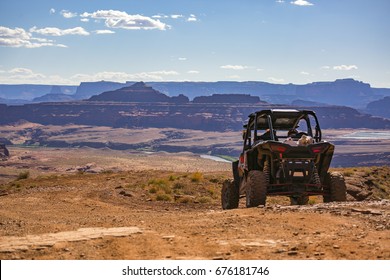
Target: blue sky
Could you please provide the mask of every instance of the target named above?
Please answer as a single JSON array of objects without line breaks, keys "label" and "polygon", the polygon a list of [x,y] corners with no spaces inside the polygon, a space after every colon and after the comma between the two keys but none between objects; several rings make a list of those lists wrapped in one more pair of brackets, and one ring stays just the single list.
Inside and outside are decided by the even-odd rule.
[{"label": "blue sky", "polygon": [[331,81],[341,78],[352,78],[369,83],[376,87],[390,87],[390,0],[284,0],[105,0],[55,0],[0,0],[0,83],[67,84],[76,85],[83,81],[181,81],[262,81],[274,83],[291,83],[302,84],[317,81]]}]

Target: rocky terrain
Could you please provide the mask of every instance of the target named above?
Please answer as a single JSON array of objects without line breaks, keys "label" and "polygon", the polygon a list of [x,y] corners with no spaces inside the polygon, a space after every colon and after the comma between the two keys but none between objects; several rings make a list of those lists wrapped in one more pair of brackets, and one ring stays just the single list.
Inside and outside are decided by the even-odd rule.
[{"label": "rocky terrain", "polygon": [[287,197],[269,197],[266,207],[246,209],[242,203],[239,209],[222,212],[220,204],[220,191],[223,180],[231,177],[231,164],[205,159],[189,153],[134,153],[101,149],[82,148],[72,149],[14,147],[10,145],[10,158],[0,163],[0,259],[389,259],[390,203],[389,167],[373,167],[336,169],[345,176],[347,184],[348,202],[322,204],[322,197],[310,197],[308,206],[289,206]]},{"label": "rocky terrain", "polygon": [[[276,105],[267,103],[257,97],[246,94],[214,94],[210,96],[196,97],[191,103],[186,95],[169,96],[156,90],[142,82],[118,89],[104,92],[93,96],[89,99],[84,101],[50,102],[35,104],[28,104],[21,106],[9,106],[0,104],[0,124],[9,124],[23,120],[48,125],[62,125],[71,124],[133,128],[169,128],[192,129],[208,131],[219,131],[240,130],[248,115],[252,112],[270,108],[290,108],[290,105]],[[390,119],[375,117],[361,113],[355,109],[348,107],[321,105],[314,107],[323,128],[374,128],[388,129],[390,125]],[[343,85],[341,87],[333,86],[337,96],[343,96],[341,91],[346,89],[351,82],[358,88],[369,89],[369,85],[361,85],[351,81],[337,81]],[[73,97],[59,93],[55,94],[51,93],[37,100],[68,100]],[[317,94],[315,84],[313,89],[304,92],[307,97]],[[312,107],[294,106],[299,109],[313,109]],[[344,93],[352,99],[355,92],[348,93]],[[53,91],[61,91],[56,86]],[[358,91],[359,95],[366,94]],[[330,84],[326,84],[327,89]]]},{"label": "rocky terrain", "polygon": [[[256,96],[269,103],[285,104],[289,104],[295,100],[300,99],[305,101],[345,106],[350,106],[356,108],[365,108],[368,103],[390,95],[390,89],[382,88],[375,88],[366,83],[350,79],[340,79],[335,81],[323,82],[317,82],[304,85],[286,84],[275,84],[257,81],[239,82],[147,82],[153,88],[169,96],[177,96],[181,94],[186,96],[191,100],[199,96],[210,96],[214,94],[240,94]],[[51,91],[51,85],[0,85],[0,98],[1,102],[9,104],[26,103]],[[130,86],[136,82],[129,81],[125,83],[120,83],[105,81],[97,82],[83,82],[78,86],[60,86],[61,92],[71,96],[75,100],[87,99],[94,95],[109,91],[114,91],[121,88]]]},{"label": "rocky terrain", "polygon": [[390,118],[390,113],[388,109],[389,107],[390,109],[390,97],[388,96],[376,101],[371,102],[368,104],[366,109],[368,113],[375,114],[379,116],[384,116],[382,117]]},{"label": "rocky terrain", "polygon": [[158,103],[162,102],[169,103],[188,103],[189,99],[183,95],[176,96],[170,97],[156,90],[142,82],[138,82],[130,86],[124,87],[113,91],[109,91],[101,93],[102,94],[95,95],[88,99],[90,101],[116,102],[130,102],[153,103]]},{"label": "rocky terrain", "polygon": [[[349,202],[323,204],[320,197],[311,197],[308,206],[289,206],[284,198],[269,198],[265,207],[245,209],[243,204],[236,210],[222,211],[219,198],[221,182],[231,176],[228,164],[222,164],[211,172],[206,160],[189,172],[177,172],[183,162],[171,159],[169,155],[162,155],[170,163],[158,171],[149,169],[120,171],[97,170],[98,165],[56,173],[45,171],[47,175],[28,175],[9,180],[0,186],[0,259],[220,259],[390,259],[390,234],[389,168],[375,169],[338,170],[346,176],[349,187],[353,186],[355,192],[349,192]],[[52,150],[43,162],[50,163],[55,171],[64,161],[55,165],[51,158],[56,154]],[[24,154],[25,162],[29,162],[28,154]],[[146,162],[156,161],[155,157]],[[368,196],[361,192],[371,192]],[[69,155],[64,159],[69,162]]]},{"label": "rocky terrain", "polygon": [[[242,150],[241,131],[206,131],[191,129],[159,128],[115,128],[104,126],[74,125],[45,125],[22,121],[8,125],[0,126],[0,143],[5,143],[9,148],[13,145],[22,145],[32,147],[75,148],[87,147],[101,149],[107,149],[121,151],[127,151],[131,153],[154,152],[168,152],[173,153],[188,152],[200,155],[226,156],[230,160],[236,160]],[[338,167],[363,166],[381,166],[390,164],[390,134],[385,130],[370,130],[335,129],[331,130],[323,130],[323,139],[336,144],[336,150],[331,166]],[[363,138],[359,139],[354,136],[362,134]]]},{"label": "rocky terrain", "polygon": [[[48,125],[58,125],[73,124],[133,128],[169,128],[194,129],[208,131],[216,131],[239,130],[249,114],[257,110],[275,108],[290,108],[291,106],[255,104],[250,104],[186,103],[180,104],[158,103],[136,103],[83,101],[85,102],[72,102],[31,104],[20,106],[12,106],[0,105],[0,124],[11,124],[23,120]],[[360,113],[354,109],[346,107],[316,107],[315,110],[320,121],[322,128],[365,128],[388,129],[390,125],[390,120],[378,117],[374,117]]]},{"label": "rocky terrain", "polygon": [[[316,108],[326,139],[336,142],[335,166],[353,163],[355,167],[336,169],[346,177],[348,202],[339,203],[322,203],[322,197],[312,196],[307,206],[289,206],[286,197],[268,197],[266,207],[246,209],[242,202],[239,209],[222,212],[220,204],[221,182],[232,177],[230,163],[201,158],[198,154],[238,156],[241,144],[240,131],[243,121],[250,112],[271,106],[264,103],[254,104],[218,103],[227,96],[212,95],[205,103],[182,102],[155,91],[143,84],[137,84],[161,101],[141,101],[144,96],[135,94],[128,100],[123,100],[135,88],[127,87],[100,96],[101,100],[34,104],[15,106],[0,105],[0,137],[10,151],[0,163],[0,259],[292,259],[390,259],[390,175],[387,131],[390,126],[389,120],[365,115],[352,108],[322,106]],[[364,130],[364,134],[383,135],[378,138],[360,139],[352,136],[362,132],[334,128],[369,127],[382,130]],[[356,167],[356,165],[378,165],[384,167]],[[109,99],[114,96],[120,99]]]}]

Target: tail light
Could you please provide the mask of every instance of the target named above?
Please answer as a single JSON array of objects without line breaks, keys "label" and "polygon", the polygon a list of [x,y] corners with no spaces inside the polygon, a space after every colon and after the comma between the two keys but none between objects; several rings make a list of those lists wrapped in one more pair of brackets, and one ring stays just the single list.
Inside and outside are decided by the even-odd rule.
[{"label": "tail light", "polygon": [[282,153],[286,152],[286,151],[288,148],[288,146],[283,144],[277,143],[272,143],[271,145],[270,143],[270,148],[272,152]]},{"label": "tail light", "polygon": [[322,144],[318,144],[312,145],[310,147],[311,151],[315,154],[318,154],[323,152],[327,149],[329,145],[326,143],[320,143]]},{"label": "tail light", "polygon": [[240,155],[239,160],[239,168],[243,170],[247,170],[246,157],[246,153],[244,153]]},{"label": "tail light", "polygon": [[244,154],[241,154],[241,155],[239,159],[240,164],[244,164],[245,162]]}]

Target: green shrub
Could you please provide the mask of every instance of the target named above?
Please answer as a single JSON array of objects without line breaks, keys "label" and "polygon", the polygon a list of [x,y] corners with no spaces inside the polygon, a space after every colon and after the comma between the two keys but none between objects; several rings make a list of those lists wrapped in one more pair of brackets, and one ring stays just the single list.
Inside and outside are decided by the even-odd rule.
[{"label": "green shrub", "polygon": [[177,201],[177,202],[182,203],[184,204],[189,203],[193,201],[193,198],[190,196],[182,196],[184,197],[180,197]]},{"label": "green shrub", "polygon": [[203,174],[199,172],[196,172],[192,174],[191,177],[191,181],[194,182],[200,182],[203,178]]},{"label": "green shrub", "polygon": [[350,170],[347,170],[343,172],[343,176],[345,177],[349,177],[353,175],[354,173],[354,172]]},{"label": "green shrub", "polygon": [[174,181],[178,178],[176,176],[172,175],[170,175],[168,180],[170,181]]},{"label": "green shrub", "polygon": [[209,203],[213,202],[211,201],[213,200],[209,197],[202,196],[202,198],[201,196],[198,200],[197,198],[197,202],[204,204]]},{"label": "green shrub", "polygon": [[179,189],[183,189],[185,187],[183,183],[177,182],[173,185],[173,189],[178,190]]},{"label": "green shrub", "polygon": [[156,193],[157,193],[157,188],[155,187],[153,187],[149,189],[149,193],[153,194]]},{"label": "green shrub", "polygon": [[156,197],[156,200],[159,201],[171,201],[172,199],[173,198],[169,195],[164,193],[158,193]]},{"label": "green shrub", "polygon": [[17,180],[21,180],[29,178],[30,174],[29,171],[22,171],[24,172],[20,172],[17,177]]}]

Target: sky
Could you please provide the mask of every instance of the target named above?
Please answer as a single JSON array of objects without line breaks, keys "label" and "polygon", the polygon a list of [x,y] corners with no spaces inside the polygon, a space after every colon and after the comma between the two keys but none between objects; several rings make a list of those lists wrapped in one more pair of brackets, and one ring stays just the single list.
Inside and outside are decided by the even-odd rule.
[{"label": "sky", "polygon": [[81,82],[96,81],[221,81],[259,81],[283,84],[304,84],[319,81],[333,81],[337,79],[350,78],[369,83],[374,87],[390,87],[390,1],[385,0],[186,0],[36,0],[0,0],[0,84],[52,84],[77,85]]}]

